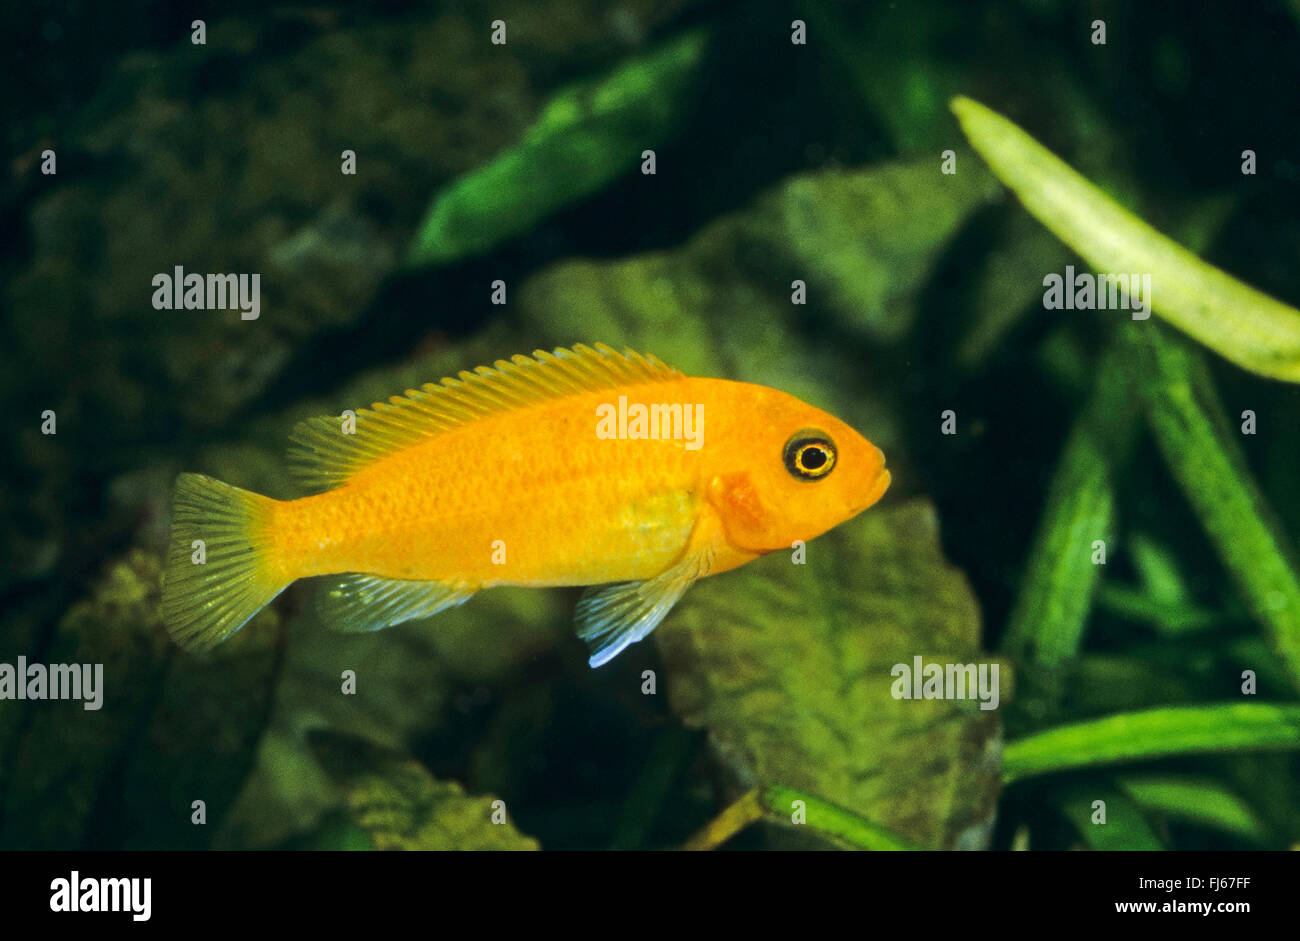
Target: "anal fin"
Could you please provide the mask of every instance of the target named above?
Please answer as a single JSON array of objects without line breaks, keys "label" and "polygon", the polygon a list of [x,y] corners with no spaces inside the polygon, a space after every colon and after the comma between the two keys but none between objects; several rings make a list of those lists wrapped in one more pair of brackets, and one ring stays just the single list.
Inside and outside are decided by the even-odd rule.
[{"label": "anal fin", "polygon": [[342,576],[317,595],[317,608],[322,621],[332,629],[345,632],[363,632],[376,630],[409,620],[428,617],[448,608],[462,604],[475,593],[473,589],[460,585],[438,582],[395,579],[357,573]]}]

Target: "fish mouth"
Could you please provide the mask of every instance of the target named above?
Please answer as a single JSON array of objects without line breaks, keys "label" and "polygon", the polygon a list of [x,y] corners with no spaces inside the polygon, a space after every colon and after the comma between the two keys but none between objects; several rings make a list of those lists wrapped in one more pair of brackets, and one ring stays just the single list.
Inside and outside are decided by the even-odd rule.
[{"label": "fish mouth", "polygon": [[890,472],[882,468],[864,501],[852,508],[852,513],[855,515],[865,510],[877,502],[889,487],[892,479]]}]

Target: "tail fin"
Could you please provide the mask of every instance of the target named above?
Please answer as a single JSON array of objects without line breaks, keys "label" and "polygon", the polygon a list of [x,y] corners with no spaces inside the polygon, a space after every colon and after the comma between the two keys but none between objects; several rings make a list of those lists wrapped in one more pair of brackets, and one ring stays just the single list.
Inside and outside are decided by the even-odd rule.
[{"label": "tail fin", "polygon": [[207,650],[237,631],[287,586],[268,563],[266,535],[273,500],[200,474],[180,474],[175,485],[172,529],[162,588],[162,615],[172,637],[181,647],[191,650]]}]

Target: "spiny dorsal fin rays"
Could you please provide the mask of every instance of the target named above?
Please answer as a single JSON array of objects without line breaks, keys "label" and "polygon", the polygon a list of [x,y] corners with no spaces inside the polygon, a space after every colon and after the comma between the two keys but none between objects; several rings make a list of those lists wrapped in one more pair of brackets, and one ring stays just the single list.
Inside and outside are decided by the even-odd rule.
[{"label": "spiny dorsal fin rays", "polygon": [[626,349],[621,353],[602,343],[591,347],[580,344],[550,352],[538,350],[531,356],[519,355],[423,386],[356,412],[356,434],[342,434],[338,417],[320,416],[298,423],[291,435],[288,465],[297,478],[313,489],[327,489],[340,485],[364,467],[424,439],[491,415],[585,392],[641,383],[672,381],[683,375],[653,356]]}]

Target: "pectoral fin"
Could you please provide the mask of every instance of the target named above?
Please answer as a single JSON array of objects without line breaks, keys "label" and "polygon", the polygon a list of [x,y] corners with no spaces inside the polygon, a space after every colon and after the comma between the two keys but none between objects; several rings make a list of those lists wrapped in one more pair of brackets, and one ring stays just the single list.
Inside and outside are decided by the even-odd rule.
[{"label": "pectoral fin", "polygon": [[621,582],[591,587],[585,591],[576,608],[577,634],[593,649],[588,663],[594,668],[605,664],[628,646],[643,639],[659,624],[694,581],[708,574],[713,555],[711,542],[707,547],[689,552],[683,559],[659,575],[647,580]]}]

